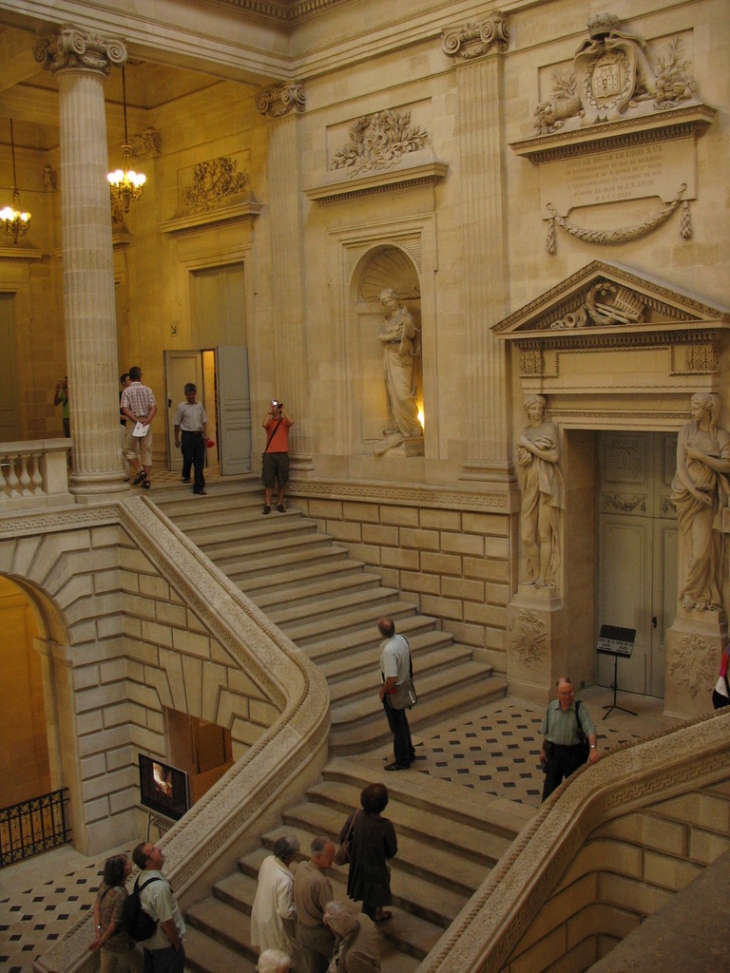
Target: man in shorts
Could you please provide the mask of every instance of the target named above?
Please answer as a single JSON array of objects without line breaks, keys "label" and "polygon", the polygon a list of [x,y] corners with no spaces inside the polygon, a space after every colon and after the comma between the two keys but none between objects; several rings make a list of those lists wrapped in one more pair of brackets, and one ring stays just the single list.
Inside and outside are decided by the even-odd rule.
[{"label": "man in shorts", "polygon": [[262,424],[267,433],[267,443],[262,458],[262,478],[265,489],[265,503],[262,513],[268,515],[271,511],[272,495],[275,481],[278,485],[277,510],[281,513],[285,512],[284,500],[286,487],[289,477],[289,430],[295,421],[284,411],[283,403],[277,400],[272,400],[267,415]]},{"label": "man in shorts", "polygon": [[[122,391],[121,409],[128,421],[124,454],[130,465],[134,485],[139,485],[149,490],[152,456],[152,430],[150,425],[157,411],[154,395],[151,389],[141,383],[142,372],[140,367],[134,366],[129,370],[130,384]],[[141,436],[134,435],[138,422],[147,427],[145,434]]]}]

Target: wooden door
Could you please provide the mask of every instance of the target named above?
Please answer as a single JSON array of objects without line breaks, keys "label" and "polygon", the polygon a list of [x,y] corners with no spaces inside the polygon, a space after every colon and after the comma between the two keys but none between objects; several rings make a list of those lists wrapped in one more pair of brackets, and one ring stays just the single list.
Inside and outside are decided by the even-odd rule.
[{"label": "wooden door", "polygon": [[[618,690],[662,697],[664,689],[664,634],[674,620],[677,601],[677,524],[669,492],[676,462],[676,435],[639,432],[599,432],[599,488],[597,544],[597,630],[604,624],[636,629],[636,639],[631,659],[618,659]],[[611,686],[614,675],[614,657],[599,655],[597,680],[600,685]]]}]

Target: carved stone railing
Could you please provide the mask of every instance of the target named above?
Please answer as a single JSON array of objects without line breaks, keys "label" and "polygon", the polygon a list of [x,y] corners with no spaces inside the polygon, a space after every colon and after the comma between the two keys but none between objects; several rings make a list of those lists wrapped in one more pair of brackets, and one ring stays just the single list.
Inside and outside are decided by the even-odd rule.
[{"label": "carved stone railing", "polygon": [[[418,973],[496,973],[512,967],[515,950],[530,936],[543,908],[555,892],[585,843],[599,829],[631,812],[647,811],[654,805],[730,780],[730,716],[714,714],[659,733],[647,740],[612,751],[596,765],[588,766],[558,790],[523,831],[418,968]],[[552,968],[560,958],[555,954],[545,963]]]},{"label": "carved stone railing", "polygon": [[69,502],[72,498],[68,490],[67,457],[71,439],[58,439],[0,443],[0,516],[18,512],[32,506],[48,506]]},{"label": "carved stone railing", "polygon": [[[146,497],[136,497],[119,503],[120,525],[229,654],[264,687],[281,711],[276,720],[210,790],[157,843],[165,848],[166,870],[182,908],[202,897],[219,876],[233,870],[242,848],[253,847],[287,800],[299,799],[304,790],[318,779],[327,756],[329,725],[329,695],[326,679],[319,669]],[[93,938],[93,917],[88,912],[48,953],[34,961],[35,973],[92,973],[99,959],[87,949]]]}]

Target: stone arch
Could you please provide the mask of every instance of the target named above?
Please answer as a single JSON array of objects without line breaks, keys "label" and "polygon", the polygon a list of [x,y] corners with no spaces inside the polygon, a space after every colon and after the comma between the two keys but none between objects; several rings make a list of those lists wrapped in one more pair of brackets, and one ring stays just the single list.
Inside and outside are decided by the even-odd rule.
[{"label": "stone arch", "polygon": [[[352,269],[349,284],[349,303],[351,327],[350,351],[351,399],[353,438],[352,447],[356,453],[371,452],[375,444],[382,439],[387,413],[383,376],[382,347],[377,338],[383,319],[383,310],[379,296],[385,288],[393,288],[411,314],[420,334],[421,324],[421,283],[417,252],[406,244],[390,242],[376,244],[361,252]],[[423,376],[420,358],[415,376],[419,405],[423,406]]]},{"label": "stone arch", "polygon": [[[35,630],[28,630],[28,637],[39,660],[39,674],[30,659],[26,685],[6,685],[5,690],[21,696],[21,706],[32,708],[31,720],[40,720],[38,692],[42,695],[45,730],[43,736],[30,721],[24,726],[18,728],[22,733],[33,732],[33,759],[44,765],[46,754],[38,752],[44,739],[47,755],[47,776],[44,768],[39,768],[39,778],[48,779],[48,784],[41,790],[46,791],[69,787],[69,808],[73,832],[78,833],[79,797],[75,784],[76,744],[73,726],[73,708],[69,685],[65,686],[67,669],[66,650],[68,643],[68,636],[61,610],[47,594],[34,583],[16,574],[0,573],[0,587],[9,595],[13,590],[23,597],[32,615]],[[23,741],[19,738],[16,743],[23,756]],[[12,746],[12,740],[5,739],[5,746]],[[40,792],[36,794],[28,794],[27,798],[40,796]],[[20,647],[15,645],[14,650],[17,656]]]}]

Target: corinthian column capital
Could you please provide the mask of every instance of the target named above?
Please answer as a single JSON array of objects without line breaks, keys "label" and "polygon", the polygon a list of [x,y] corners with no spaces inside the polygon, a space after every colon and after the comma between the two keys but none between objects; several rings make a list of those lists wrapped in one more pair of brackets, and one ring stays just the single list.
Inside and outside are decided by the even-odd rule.
[{"label": "corinthian column capital", "polygon": [[53,74],[68,69],[81,69],[107,77],[111,70],[111,65],[122,65],[127,60],[127,51],[124,42],[117,38],[108,38],[65,24],[54,34],[47,36],[35,46],[34,55],[36,61]]}]

